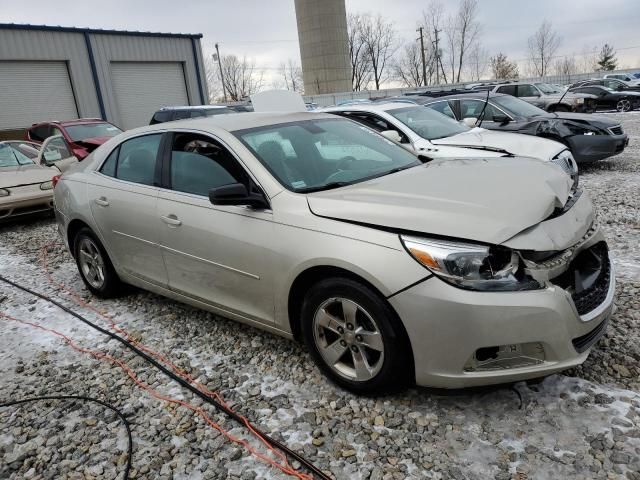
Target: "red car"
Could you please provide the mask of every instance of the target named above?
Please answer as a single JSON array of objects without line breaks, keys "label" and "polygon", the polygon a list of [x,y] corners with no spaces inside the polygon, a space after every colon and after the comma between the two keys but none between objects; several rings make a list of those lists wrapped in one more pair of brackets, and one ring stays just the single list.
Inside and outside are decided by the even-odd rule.
[{"label": "red car", "polygon": [[75,157],[80,161],[84,159],[87,155],[112,137],[122,132],[122,130],[110,123],[98,118],[85,118],[76,120],[43,122],[33,124],[27,131],[26,138],[37,143],[42,143],[46,138],[56,135],[62,135],[69,145]]}]

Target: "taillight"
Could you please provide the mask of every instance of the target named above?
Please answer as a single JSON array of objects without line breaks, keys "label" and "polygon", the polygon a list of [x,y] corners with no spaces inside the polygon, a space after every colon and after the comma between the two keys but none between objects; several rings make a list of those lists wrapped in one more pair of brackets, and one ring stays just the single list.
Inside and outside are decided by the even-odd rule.
[{"label": "taillight", "polygon": [[56,186],[61,177],[61,175],[57,175],[52,177],[52,183],[54,190]]}]

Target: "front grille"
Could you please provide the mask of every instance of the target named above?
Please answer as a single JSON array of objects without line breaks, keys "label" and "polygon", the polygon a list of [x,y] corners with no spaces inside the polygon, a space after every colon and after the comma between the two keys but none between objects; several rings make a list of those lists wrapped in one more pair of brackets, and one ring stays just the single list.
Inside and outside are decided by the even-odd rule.
[{"label": "front grille", "polygon": [[599,324],[593,329],[584,335],[583,335],[572,340],[572,343],[576,352],[581,353],[589,348],[596,343],[598,339],[604,335],[609,320],[608,316]]},{"label": "front grille", "polygon": [[585,315],[593,310],[603,303],[606,298],[610,284],[610,274],[611,268],[607,245],[604,241],[600,242],[581,252],[571,263],[565,272],[551,281],[570,293],[577,311],[579,315]]},{"label": "front grille", "polygon": [[608,129],[611,134],[614,135],[621,135],[623,134],[623,130],[621,125],[616,125],[618,126],[611,127]]}]

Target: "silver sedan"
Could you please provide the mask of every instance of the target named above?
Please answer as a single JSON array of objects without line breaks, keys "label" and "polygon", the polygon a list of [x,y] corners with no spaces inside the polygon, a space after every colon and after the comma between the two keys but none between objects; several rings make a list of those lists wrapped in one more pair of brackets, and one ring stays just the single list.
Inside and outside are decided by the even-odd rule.
[{"label": "silver sedan", "polygon": [[114,296],[125,282],[288,337],[304,340],[318,366],[336,383],[355,392],[381,392],[413,384],[450,388],[512,381],[537,377],[581,364],[604,331],[612,308],[614,283],[607,247],[587,194],[576,189],[560,168],[535,159],[510,157],[441,159],[418,157],[364,126],[330,114],[302,113],[243,113],[151,126],[127,132],[109,141],[63,175],[54,190],[58,227],[88,288],[97,295]]}]

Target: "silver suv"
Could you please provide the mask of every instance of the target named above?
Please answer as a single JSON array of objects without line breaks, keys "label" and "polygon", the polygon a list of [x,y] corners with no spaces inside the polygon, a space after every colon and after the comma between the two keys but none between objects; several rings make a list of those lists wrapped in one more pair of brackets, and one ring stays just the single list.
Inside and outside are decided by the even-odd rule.
[{"label": "silver suv", "polygon": [[492,92],[512,95],[550,112],[586,112],[590,113],[596,110],[596,96],[587,94],[566,93],[557,87],[544,83],[537,83],[513,83],[498,85],[493,88]]}]

